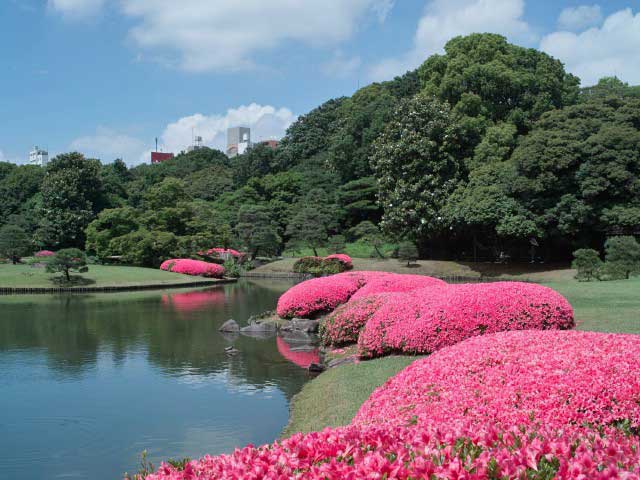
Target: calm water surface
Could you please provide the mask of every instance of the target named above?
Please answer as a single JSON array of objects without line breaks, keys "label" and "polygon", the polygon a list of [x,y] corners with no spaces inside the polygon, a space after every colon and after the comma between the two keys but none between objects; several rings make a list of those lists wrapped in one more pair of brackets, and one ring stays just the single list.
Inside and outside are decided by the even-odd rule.
[{"label": "calm water surface", "polygon": [[[242,323],[251,315],[275,307],[278,296],[292,284],[281,282],[246,282],[204,290],[87,295],[0,297],[0,479],[120,479],[124,471],[135,472],[140,452],[146,449],[154,463],[167,458],[192,457],[231,451],[237,445],[272,442],[288,421],[288,402],[309,378],[304,369],[294,363],[302,354],[292,353],[281,339],[224,338],[217,328],[230,317]],[[242,352],[233,358],[225,355],[223,348],[232,344]]]}]

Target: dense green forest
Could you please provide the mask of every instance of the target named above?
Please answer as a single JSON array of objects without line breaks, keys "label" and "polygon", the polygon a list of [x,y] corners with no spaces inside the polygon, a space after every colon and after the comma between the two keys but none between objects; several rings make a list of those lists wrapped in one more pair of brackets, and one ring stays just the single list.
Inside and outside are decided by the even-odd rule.
[{"label": "dense green forest", "polygon": [[532,255],[549,260],[568,260],[572,251],[586,246],[601,249],[607,236],[640,233],[640,87],[631,87],[615,78],[605,78],[592,88],[580,89],[579,79],[565,71],[562,63],[541,52],[512,45],[499,35],[477,34],[451,39],[442,55],[431,56],[418,69],[388,82],[370,84],[349,97],[334,98],[296,120],[275,150],[260,145],[231,160],[219,151],[206,148],[181,154],[166,163],[129,168],[120,160],[108,164],[73,153],[59,155],[45,168],[0,163],[0,222],[23,229],[36,246],[45,248],[81,247],[97,257],[122,256],[127,263],[157,266],[162,259],[216,246],[241,248],[253,256],[278,254],[288,245],[319,247],[341,235],[348,241],[363,237],[374,243],[383,239],[416,241],[423,258],[494,259],[503,254],[523,260]]}]

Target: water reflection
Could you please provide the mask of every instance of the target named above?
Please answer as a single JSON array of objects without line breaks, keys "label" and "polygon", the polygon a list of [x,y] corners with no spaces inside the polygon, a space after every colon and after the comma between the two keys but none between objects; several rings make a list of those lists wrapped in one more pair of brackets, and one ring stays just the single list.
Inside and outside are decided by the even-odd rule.
[{"label": "water reflection", "polygon": [[[291,284],[243,282],[221,288],[192,291],[157,292],[71,296],[0,297],[0,478],[116,478],[136,464],[136,455],[146,448],[155,459],[228,451],[238,444],[268,442],[277,436],[287,420],[289,400],[308,378],[305,371],[288,360],[298,358],[274,339],[258,340],[246,337],[224,338],[217,328],[230,317],[242,322],[251,315],[274,308],[278,295]],[[226,356],[223,349],[232,344],[241,352],[234,357]]]}]

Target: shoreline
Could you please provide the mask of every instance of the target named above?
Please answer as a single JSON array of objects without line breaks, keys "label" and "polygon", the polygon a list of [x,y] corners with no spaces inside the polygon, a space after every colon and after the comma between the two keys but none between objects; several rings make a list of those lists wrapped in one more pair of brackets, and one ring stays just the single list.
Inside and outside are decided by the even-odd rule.
[{"label": "shoreline", "polygon": [[201,280],[190,282],[181,282],[133,285],[92,286],[80,287],[0,287],[0,296],[9,295],[44,294],[65,293],[102,293],[134,291],[171,289],[203,287],[236,283],[238,279],[232,278],[224,278],[222,279]]}]

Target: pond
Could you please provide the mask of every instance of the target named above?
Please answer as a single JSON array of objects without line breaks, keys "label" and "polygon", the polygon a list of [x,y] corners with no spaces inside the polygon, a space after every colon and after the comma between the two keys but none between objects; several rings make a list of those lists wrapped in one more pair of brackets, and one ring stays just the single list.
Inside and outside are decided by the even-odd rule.
[{"label": "pond", "polygon": [[[119,479],[125,471],[136,472],[140,454],[144,449],[155,464],[161,459],[189,457],[228,452],[247,443],[261,444],[275,440],[287,422],[289,401],[310,377],[296,362],[307,354],[276,338],[223,337],[217,328],[230,317],[243,324],[249,316],[274,308],[280,294],[292,285],[288,282],[242,281],[236,284],[201,290],[82,295],[0,297],[0,479],[41,479],[68,478]],[[228,357],[223,350],[233,344],[240,353]]]}]

